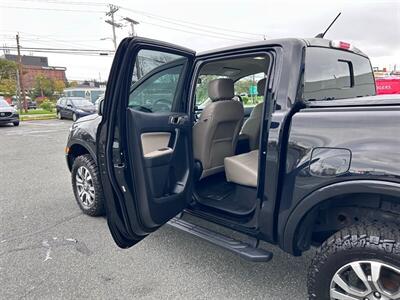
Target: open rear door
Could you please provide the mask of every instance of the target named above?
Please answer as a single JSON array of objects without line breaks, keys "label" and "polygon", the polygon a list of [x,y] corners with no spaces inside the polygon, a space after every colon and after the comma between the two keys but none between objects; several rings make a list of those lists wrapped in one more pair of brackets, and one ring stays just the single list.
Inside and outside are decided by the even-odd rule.
[{"label": "open rear door", "polygon": [[109,77],[102,114],[102,120],[97,131],[97,142],[98,160],[105,197],[108,226],[115,241],[120,247],[127,248],[135,244],[183,210],[192,197],[192,118],[189,107],[189,91],[195,54],[193,51],[158,41],[135,37],[123,40],[117,50]]}]

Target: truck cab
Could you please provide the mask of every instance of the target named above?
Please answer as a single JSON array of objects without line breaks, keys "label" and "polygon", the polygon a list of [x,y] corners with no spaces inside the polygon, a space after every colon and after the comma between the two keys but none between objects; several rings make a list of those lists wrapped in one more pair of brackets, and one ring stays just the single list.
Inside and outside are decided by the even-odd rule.
[{"label": "truck cab", "polygon": [[[309,299],[379,299],[400,299],[400,247],[398,217],[400,213],[400,163],[398,159],[400,114],[400,99],[376,99],[375,81],[368,57],[349,43],[318,38],[310,39],[282,39],[265,41],[200,53],[168,43],[135,37],[123,40],[116,52],[104,99],[100,106],[101,120],[97,128],[95,152],[110,231],[118,247],[127,248],[133,246],[166,223],[224,248],[252,261],[267,262],[272,258],[272,253],[258,246],[260,241],[276,244],[285,251],[299,256],[313,245],[320,248],[309,269]],[[248,238],[244,241],[235,239],[186,220],[186,214],[239,232]],[[350,234],[352,244],[345,248]]]}]

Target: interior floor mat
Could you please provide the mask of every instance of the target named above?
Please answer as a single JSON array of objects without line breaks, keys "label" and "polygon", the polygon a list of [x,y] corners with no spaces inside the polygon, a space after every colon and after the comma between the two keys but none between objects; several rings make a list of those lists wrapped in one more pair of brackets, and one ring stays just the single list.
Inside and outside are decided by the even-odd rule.
[{"label": "interior floor mat", "polygon": [[197,183],[195,190],[198,197],[197,198],[198,203],[217,210],[234,215],[247,215],[253,212],[256,206],[257,190],[256,188],[241,186],[233,183],[227,182],[224,173],[213,175],[206,178]]},{"label": "interior floor mat", "polygon": [[216,201],[220,201],[230,196],[234,191],[234,184],[227,182],[225,177],[225,173],[222,173],[214,175],[205,178],[196,184],[196,190],[199,196],[203,198],[211,199]]}]

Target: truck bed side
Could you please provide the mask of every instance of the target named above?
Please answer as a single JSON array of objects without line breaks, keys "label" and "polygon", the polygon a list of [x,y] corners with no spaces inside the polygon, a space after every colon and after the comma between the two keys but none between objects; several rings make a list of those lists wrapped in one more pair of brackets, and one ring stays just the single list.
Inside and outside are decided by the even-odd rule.
[{"label": "truck bed side", "polygon": [[[290,127],[285,174],[282,187],[278,231],[281,246],[289,251],[293,251],[293,239],[290,235],[296,235],[296,222],[300,222],[309,209],[325,200],[323,194],[330,197],[344,193],[357,193],[357,186],[363,186],[362,191],[381,194],[383,190],[386,195],[400,196],[400,105],[390,105],[383,106],[366,105],[360,106],[325,107],[316,108],[308,107],[301,110],[293,116]],[[311,196],[322,190],[325,192],[316,197]]]}]

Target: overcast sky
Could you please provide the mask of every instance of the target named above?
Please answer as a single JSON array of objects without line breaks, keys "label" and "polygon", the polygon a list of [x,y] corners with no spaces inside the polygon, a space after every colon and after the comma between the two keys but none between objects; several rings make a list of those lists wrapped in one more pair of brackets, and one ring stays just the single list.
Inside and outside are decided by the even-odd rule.
[{"label": "overcast sky", "polygon": [[[138,35],[166,41],[193,49],[198,51],[263,39],[263,34],[268,38],[297,37],[312,37],[326,28],[338,12],[342,12],[341,16],[328,33],[325,38],[342,40],[352,43],[370,56],[373,66],[392,68],[396,64],[400,70],[400,0],[305,1],[235,0],[204,0],[200,1],[178,0],[152,0],[118,1],[110,2],[121,7],[116,14],[116,21],[121,22],[122,17],[129,17],[140,22],[136,27]],[[108,8],[106,3],[101,0],[35,0],[0,0],[0,38],[2,45],[15,46],[15,33],[20,32],[22,46],[29,47],[96,49],[113,50],[111,26],[105,23],[106,17],[104,13]],[[111,57],[69,55],[61,54],[45,54],[49,59],[49,65],[67,67],[67,79],[106,79],[112,62]],[[118,41],[129,34],[129,26],[117,30]]]}]

